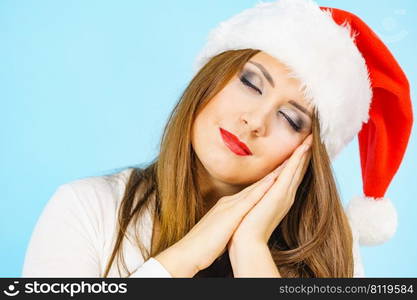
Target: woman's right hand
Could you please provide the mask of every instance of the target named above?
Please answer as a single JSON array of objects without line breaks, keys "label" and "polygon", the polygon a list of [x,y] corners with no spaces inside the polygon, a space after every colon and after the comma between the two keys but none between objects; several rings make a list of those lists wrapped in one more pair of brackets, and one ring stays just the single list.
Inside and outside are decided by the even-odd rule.
[{"label": "woman's right hand", "polygon": [[155,257],[174,277],[186,277],[185,274],[191,277],[197,272],[206,268],[212,264],[214,260],[220,256],[226,249],[229,241],[243,218],[264,195],[272,185],[274,181],[281,171],[284,164],[280,164],[282,165],[260,180],[247,187],[234,195],[222,197],[217,202],[200,220],[185,236],[171,247],[162,252]]}]

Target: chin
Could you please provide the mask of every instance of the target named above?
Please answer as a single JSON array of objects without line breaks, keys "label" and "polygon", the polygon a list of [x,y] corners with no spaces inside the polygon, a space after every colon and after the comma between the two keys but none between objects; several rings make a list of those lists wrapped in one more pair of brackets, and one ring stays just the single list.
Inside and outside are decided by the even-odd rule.
[{"label": "chin", "polygon": [[215,167],[207,169],[206,167],[206,170],[212,179],[213,179],[224,184],[232,185],[237,186],[243,186],[251,184],[251,180],[247,178],[242,178],[242,175],[241,168],[221,168],[217,166],[215,166]]}]

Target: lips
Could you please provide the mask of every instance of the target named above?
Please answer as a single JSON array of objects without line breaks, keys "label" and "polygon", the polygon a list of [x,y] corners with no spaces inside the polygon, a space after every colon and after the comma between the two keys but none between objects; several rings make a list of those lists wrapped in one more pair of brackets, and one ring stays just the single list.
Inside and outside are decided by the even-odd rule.
[{"label": "lips", "polygon": [[244,156],[248,155],[252,155],[252,154],[249,148],[234,135],[231,133],[221,128],[220,127],[220,131],[222,138],[231,151],[238,155]]}]

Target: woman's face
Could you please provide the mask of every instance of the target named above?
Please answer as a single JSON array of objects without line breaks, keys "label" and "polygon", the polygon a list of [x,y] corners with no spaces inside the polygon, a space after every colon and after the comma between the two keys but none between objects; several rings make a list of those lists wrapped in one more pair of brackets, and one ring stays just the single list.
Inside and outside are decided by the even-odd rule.
[{"label": "woman's face", "polygon": [[[206,106],[197,116],[193,126],[192,137],[192,145],[201,163],[212,178],[225,184],[240,185],[246,185],[258,180],[264,176],[286,160],[311,131],[311,117],[313,106],[306,102],[300,89],[300,83],[297,79],[289,77],[289,70],[280,62],[264,52],[259,52],[248,61],[240,72],[238,72],[218,94],[210,100]],[[250,149],[251,155],[240,155],[233,152],[223,138],[222,129],[234,135]]]}]

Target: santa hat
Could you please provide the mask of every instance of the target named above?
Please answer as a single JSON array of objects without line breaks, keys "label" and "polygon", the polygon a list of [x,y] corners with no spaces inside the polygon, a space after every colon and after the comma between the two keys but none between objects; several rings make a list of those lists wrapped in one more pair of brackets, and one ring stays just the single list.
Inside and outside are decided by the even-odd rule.
[{"label": "santa hat", "polygon": [[258,3],[255,7],[247,9],[223,22],[210,32],[207,43],[196,58],[195,73],[212,57],[227,50],[252,48],[265,52],[281,61],[291,69],[294,76],[300,80],[307,101],[312,101],[318,112],[321,133],[320,137],[332,161],[357,134],[358,138],[363,184],[363,194],[351,200],[346,209],[352,229],[362,245],[375,245],[383,243],[394,235],[397,225],[397,214],[394,206],[384,195],[402,160],[409,140],[413,119],[409,85],[405,75],[389,50],[377,36],[360,18],[349,12],[334,8],[320,7],[311,0],[281,0],[273,2]]}]

